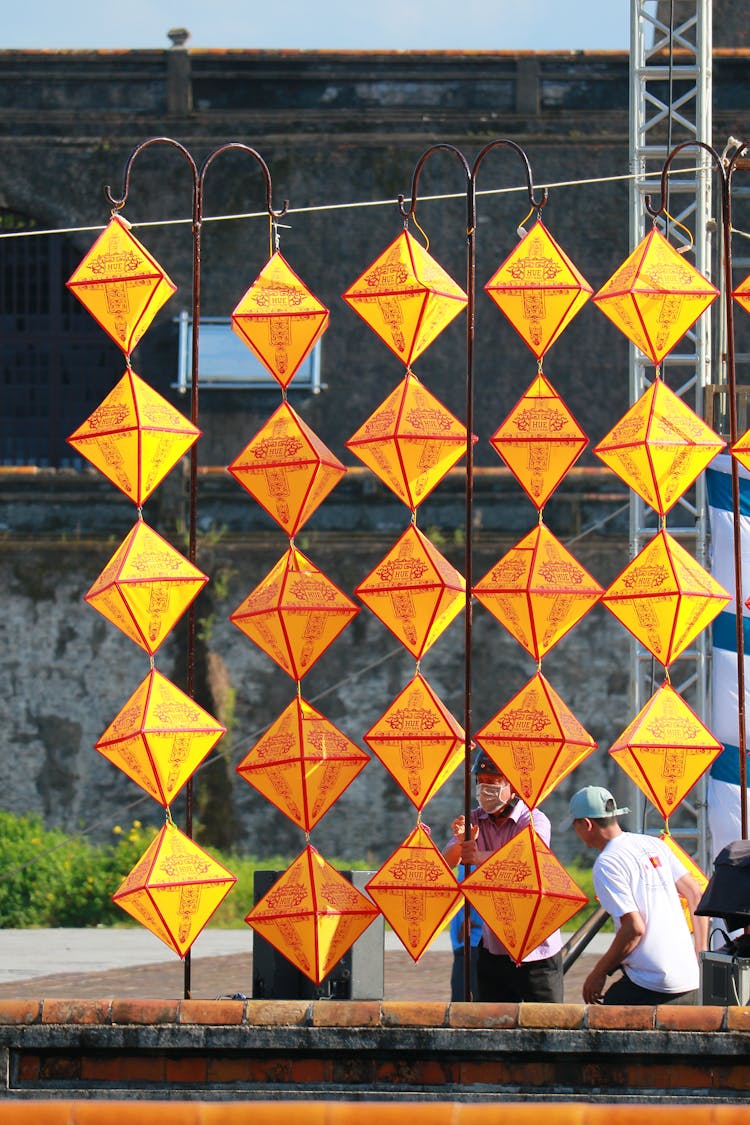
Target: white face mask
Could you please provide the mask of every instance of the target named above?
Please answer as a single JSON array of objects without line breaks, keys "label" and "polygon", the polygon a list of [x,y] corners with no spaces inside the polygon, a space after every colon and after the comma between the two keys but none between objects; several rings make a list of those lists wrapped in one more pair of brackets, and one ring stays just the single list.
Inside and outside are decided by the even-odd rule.
[{"label": "white face mask", "polygon": [[477,799],[481,808],[490,815],[500,811],[507,805],[511,798],[511,787],[508,781],[498,784],[477,784]]}]

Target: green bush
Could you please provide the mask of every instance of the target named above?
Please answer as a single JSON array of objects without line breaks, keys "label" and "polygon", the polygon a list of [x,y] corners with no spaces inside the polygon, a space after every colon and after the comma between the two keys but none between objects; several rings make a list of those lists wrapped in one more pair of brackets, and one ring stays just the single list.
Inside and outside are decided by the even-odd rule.
[{"label": "green bush", "polygon": [[137,822],[110,847],[97,847],[84,837],[70,836],[59,830],[45,828],[40,818],[35,816],[17,817],[0,810],[0,928],[8,928],[112,925],[122,920],[123,912],[111,902],[111,895],[148,845],[148,836]]},{"label": "green bush", "polygon": [[[82,836],[70,836],[59,830],[45,828],[40,817],[32,816],[18,817],[0,810],[0,928],[118,926],[133,926],[138,924],[132,917],[111,901],[111,897],[154,839],[154,828],[144,828],[137,819],[127,830],[117,825],[113,828],[113,844],[98,846]],[[210,848],[213,856],[237,877],[237,883],[212,918],[211,925],[218,928],[241,928],[254,900],[254,873],[257,868],[283,871],[290,865],[290,857],[276,856],[261,858],[224,853]],[[333,861],[333,865],[346,868],[365,865]]]},{"label": "green bush", "polygon": [[[119,826],[113,827],[113,844],[97,845],[82,836],[70,836],[59,830],[45,828],[40,817],[32,816],[18,817],[0,810],[0,928],[116,926],[138,925],[133,918],[110,900],[112,895],[149,846],[155,835],[154,828],[145,828],[136,819],[127,830]],[[209,922],[214,928],[241,928],[254,900],[254,873],[258,868],[283,872],[289,865],[292,857],[276,856],[260,858],[210,849],[213,856],[237,877],[237,883]],[[591,901],[565,926],[566,930],[575,930],[595,908],[591,867],[576,863],[567,869]],[[332,865],[340,869],[366,868],[368,864],[331,859]]]}]

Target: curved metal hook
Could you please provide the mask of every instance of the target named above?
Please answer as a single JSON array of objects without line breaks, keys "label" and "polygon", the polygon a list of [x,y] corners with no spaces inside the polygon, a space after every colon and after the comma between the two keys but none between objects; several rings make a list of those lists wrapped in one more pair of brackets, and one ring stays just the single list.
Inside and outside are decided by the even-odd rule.
[{"label": "curved metal hook", "polygon": [[660,184],[660,196],[658,209],[652,206],[650,194],[644,196],[644,204],[647,212],[655,219],[666,211],[667,187],[669,169],[674,158],[682,151],[688,148],[700,148],[709,153],[723,179],[726,179],[726,171],[720,156],[713,147],[704,142],[695,140],[683,142],[672,149],[666,159],[662,169]]},{"label": "curved metal hook", "polygon": [[750,149],[750,142],[744,141],[738,143],[737,147],[731,158],[725,163],[726,175],[728,182],[737,168],[740,159],[747,158]]},{"label": "curved metal hook", "polygon": [[516,152],[523,162],[526,174],[527,190],[530,205],[533,209],[540,210],[548,203],[548,188],[542,189],[542,195],[540,201],[535,198],[535,191],[530,163],[526,153],[516,142],[508,139],[498,139],[490,142],[484,146],[475,159],[471,174],[475,182],[479,167],[486,155],[495,148],[504,147],[510,148]]},{"label": "curved metal hook", "polygon": [[123,184],[123,191],[121,196],[117,197],[113,195],[109,185],[104,186],[105,195],[115,211],[121,210],[126,204],[130,189],[130,177],[133,164],[135,160],[142,151],[155,144],[166,144],[178,150],[185,158],[189,164],[193,173],[194,195],[198,184],[198,169],[190,153],[182,144],[168,137],[159,136],[150,138],[137,146],[131,153],[126,163]]},{"label": "curved metal hook", "polygon": [[284,200],[283,207],[279,210],[273,209],[272,192],[272,183],[269,169],[264,159],[255,149],[241,142],[230,142],[220,146],[210,153],[201,166],[199,177],[200,186],[202,191],[206,172],[208,168],[218,156],[229,150],[237,150],[247,152],[257,161],[263,173],[266,186],[266,207],[270,218],[277,219],[282,217],[288,212],[289,200]]},{"label": "curved metal hook", "polygon": [[401,214],[407,220],[415,215],[418,190],[418,180],[422,169],[427,160],[434,152],[442,150],[451,152],[457,156],[464,169],[468,182],[471,181],[472,173],[468,163],[462,152],[454,145],[446,142],[436,144],[427,149],[419,159],[413,173],[409,209],[404,208],[405,195],[401,194],[397,197],[398,206]]}]

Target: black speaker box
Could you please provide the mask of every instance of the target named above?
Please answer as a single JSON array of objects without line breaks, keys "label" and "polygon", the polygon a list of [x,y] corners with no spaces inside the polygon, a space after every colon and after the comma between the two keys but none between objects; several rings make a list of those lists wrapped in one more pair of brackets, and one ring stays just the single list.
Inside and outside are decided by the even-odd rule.
[{"label": "black speaker box", "polygon": [[[341,959],[319,985],[315,984],[272,945],[254,931],[253,936],[253,977],[252,998],[257,999],[301,999],[382,1000],[384,988],[384,919],[380,914]],[[254,899],[256,903],[265,895],[282,875],[281,871],[256,870],[254,874]],[[372,871],[345,871],[339,872],[364,894],[365,885],[373,875]]]}]

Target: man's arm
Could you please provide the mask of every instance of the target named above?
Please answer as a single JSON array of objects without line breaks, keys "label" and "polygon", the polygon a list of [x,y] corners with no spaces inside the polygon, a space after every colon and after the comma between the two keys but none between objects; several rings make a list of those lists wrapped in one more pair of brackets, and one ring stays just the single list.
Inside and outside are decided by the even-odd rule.
[{"label": "man's arm", "polygon": [[[478,850],[475,843],[478,832],[478,825],[471,825],[471,840],[466,843],[463,839],[465,832],[465,816],[459,816],[452,823],[453,838],[449,841],[442,853],[449,866],[453,868],[460,862],[466,865],[475,865],[480,862]],[[481,858],[485,858],[484,853]]]},{"label": "man's arm", "polygon": [[638,910],[622,915],[619,927],[610,946],[597,963],[586,979],[583,985],[583,998],[586,1003],[601,1003],[607,975],[619,967],[625,957],[636,948],[646,931],[646,926]]},{"label": "man's arm", "polygon": [[696,955],[707,948],[708,918],[694,915],[702,895],[700,886],[692,875],[686,873],[676,881],[675,885],[680,895],[687,901],[693,926],[693,933]]}]

